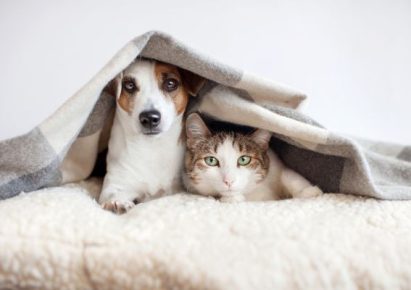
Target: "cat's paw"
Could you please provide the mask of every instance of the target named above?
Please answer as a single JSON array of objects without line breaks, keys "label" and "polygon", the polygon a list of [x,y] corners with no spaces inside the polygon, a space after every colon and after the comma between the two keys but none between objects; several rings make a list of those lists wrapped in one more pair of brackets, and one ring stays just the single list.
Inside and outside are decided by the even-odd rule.
[{"label": "cat's paw", "polygon": [[220,199],[221,202],[231,203],[242,202],[246,199],[245,198],[243,195],[237,194],[239,195],[232,195],[222,196]]},{"label": "cat's paw", "polygon": [[308,198],[320,196],[324,193],[323,192],[318,186],[309,186],[301,191],[296,197],[301,198]]},{"label": "cat's paw", "polygon": [[130,201],[110,200],[105,202],[101,205],[103,209],[110,211],[117,214],[123,214],[127,212],[132,208],[133,208],[135,204],[131,201]]}]

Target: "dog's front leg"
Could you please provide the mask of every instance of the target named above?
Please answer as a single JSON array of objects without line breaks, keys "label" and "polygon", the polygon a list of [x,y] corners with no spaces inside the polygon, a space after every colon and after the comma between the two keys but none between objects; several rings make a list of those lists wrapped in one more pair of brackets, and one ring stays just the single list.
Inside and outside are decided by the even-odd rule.
[{"label": "dog's front leg", "polygon": [[135,206],[135,204],[144,199],[144,195],[133,192],[118,189],[104,188],[100,196],[99,201],[103,209],[108,210],[114,213],[118,214],[122,214],[127,212]]},{"label": "dog's front leg", "polygon": [[134,203],[132,201],[124,200],[112,199],[114,200],[109,200],[105,202],[104,201],[101,205],[103,209],[110,211],[117,214],[121,214],[125,213],[134,207]]}]

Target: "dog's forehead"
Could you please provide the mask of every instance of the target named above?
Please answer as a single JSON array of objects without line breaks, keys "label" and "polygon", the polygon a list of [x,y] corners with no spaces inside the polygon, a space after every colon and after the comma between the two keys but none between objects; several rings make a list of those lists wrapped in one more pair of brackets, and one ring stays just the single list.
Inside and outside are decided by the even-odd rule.
[{"label": "dog's forehead", "polygon": [[155,65],[155,73],[158,77],[159,76],[163,74],[172,74],[176,77],[180,77],[180,74],[176,66],[170,64],[158,62]]},{"label": "dog's forehead", "polygon": [[140,75],[146,75],[150,74],[150,75],[154,74],[154,75],[158,76],[165,73],[172,73],[178,77],[180,76],[179,72],[176,66],[169,64],[156,61],[146,60],[137,60],[129,65],[124,71],[124,76],[133,76],[137,77]]},{"label": "dog's forehead", "polygon": [[136,76],[145,74],[150,73],[150,74],[154,72],[155,65],[155,61],[141,60],[137,60],[128,66],[124,71],[124,75],[127,76]]}]

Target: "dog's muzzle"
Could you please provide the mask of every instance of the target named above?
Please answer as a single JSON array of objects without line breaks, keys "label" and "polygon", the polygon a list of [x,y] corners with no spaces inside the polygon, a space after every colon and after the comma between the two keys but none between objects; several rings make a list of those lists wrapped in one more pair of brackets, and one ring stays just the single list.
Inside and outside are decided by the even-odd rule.
[{"label": "dog's muzzle", "polygon": [[141,113],[140,112],[139,119],[141,125],[142,125],[143,129],[143,133],[147,135],[153,135],[157,134],[161,132],[158,128],[160,124],[161,120],[161,114],[159,111],[155,110],[148,110],[150,111],[145,111]]}]

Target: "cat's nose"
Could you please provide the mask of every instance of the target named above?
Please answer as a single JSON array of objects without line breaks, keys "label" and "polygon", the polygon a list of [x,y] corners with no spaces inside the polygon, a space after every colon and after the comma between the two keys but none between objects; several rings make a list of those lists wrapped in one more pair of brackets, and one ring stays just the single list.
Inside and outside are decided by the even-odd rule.
[{"label": "cat's nose", "polygon": [[224,180],[224,184],[226,185],[230,188],[232,186],[233,182],[233,180],[226,178]]}]

